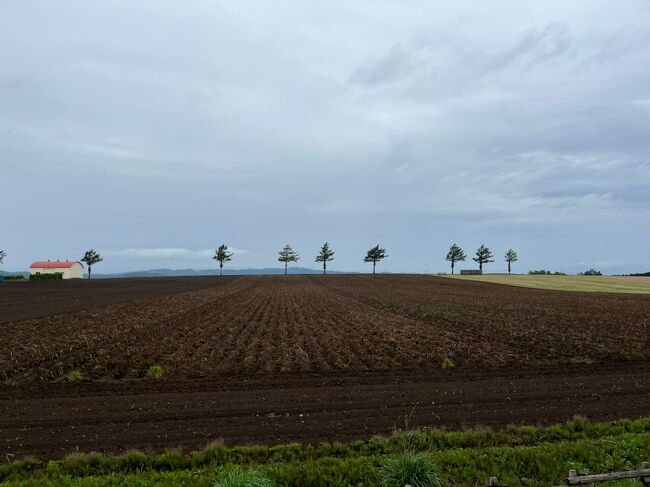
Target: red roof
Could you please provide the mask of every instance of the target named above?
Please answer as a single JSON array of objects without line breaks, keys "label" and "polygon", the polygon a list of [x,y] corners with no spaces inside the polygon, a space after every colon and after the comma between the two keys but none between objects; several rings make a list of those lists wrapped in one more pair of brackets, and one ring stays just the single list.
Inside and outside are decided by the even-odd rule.
[{"label": "red roof", "polygon": [[30,268],[71,268],[75,264],[82,264],[77,261],[38,261],[40,262],[35,262],[31,264]]}]

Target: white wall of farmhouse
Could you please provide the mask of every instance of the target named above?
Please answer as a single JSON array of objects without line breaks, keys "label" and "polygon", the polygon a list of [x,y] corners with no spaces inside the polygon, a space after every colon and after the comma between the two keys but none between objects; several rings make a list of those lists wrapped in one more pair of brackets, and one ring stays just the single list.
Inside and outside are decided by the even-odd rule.
[{"label": "white wall of farmhouse", "polygon": [[82,279],[84,270],[82,264],[75,262],[69,267],[50,267],[46,268],[38,267],[34,267],[30,268],[30,274],[42,274],[61,273],[63,279]]}]

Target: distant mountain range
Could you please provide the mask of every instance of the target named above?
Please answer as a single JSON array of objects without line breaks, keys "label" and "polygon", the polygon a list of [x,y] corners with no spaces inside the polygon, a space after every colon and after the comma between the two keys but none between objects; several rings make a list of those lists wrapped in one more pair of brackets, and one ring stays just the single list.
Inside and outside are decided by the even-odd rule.
[{"label": "distant mountain range", "polygon": [[[117,273],[99,273],[93,272],[93,278],[124,278],[147,277],[199,276],[210,276],[219,275],[219,269],[172,269],[162,268],[160,269],[155,269]],[[284,268],[259,268],[237,269],[223,269],[223,275],[279,275],[284,274]],[[289,267],[289,274],[320,274],[323,270],[298,267]],[[0,270],[0,276],[15,275],[20,275],[29,276],[29,272],[6,272]],[[345,272],[331,271],[327,270],[328,274],[341,274]]]},{"label": "distant mountain range", "polygon": [[[171,269],[163,268],[161,269],[155,269],[118,273],[102,274],[93,272],[93,278],[124,278],[147,277],[162,277],[185,276],[212,276],[219,275],[219,270],[211,269]],[[284,274],[284,268],[258,268],[236,269],[223,269],[223,275],[279,275]],[[321,274],[322,270],[299,267],[289,267],[289,274]],[[340,274],[343,272],[331,271],[327,273],[336,274]]]},{"label": "distant mountain range", "polygon": [[[169,269],[164,268],[160,269],[154,269],[139,271],[107,274],[93,273],[93,278],[122,278],[145,277],[160,277],[183,276],[210,276],[219,275],[219,269]],[[223,269],[223,275],[277,275],[284,274],[284,268],[259,268],[237,269]],[[289,267],[289,274],[321,274],[322,270],[299,267]],[[331,271],[327,272],[331,274],[340,274],[344,272]]]},{"label": "distant mountain range", "polygon": [[0,270],[0,276],[14,276],[21,275],[27,277],[29,276],[29,272],[8,272]]}]

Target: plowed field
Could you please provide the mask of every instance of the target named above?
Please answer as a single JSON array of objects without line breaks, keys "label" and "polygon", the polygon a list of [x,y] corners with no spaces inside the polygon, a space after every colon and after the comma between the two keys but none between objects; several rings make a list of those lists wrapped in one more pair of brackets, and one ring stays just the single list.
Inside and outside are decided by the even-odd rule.
[{"label": "plowed field", "polygon": [[15,282],[7,283],[0,288],[0,324],[7,322],[65,313],[141,299],[164,296],[219,286],[232,280],[232,277],[224,277],[217,279],[213,277],[163,277],[161,278],[139,278],[25,282]]},{"label": "plowed field", "polygon": [[[245,277],[210,281],[223,284],[196,291],[93,308],[92,297],[85,301],[90,309],[1,324],[0,329],[0,378],[13,382],[58,380],[74,369],[93,379],[141,378],[151,364],[161,364],[170,378],[216,377],[225,374],[238,375],[346,371],[406,370],[439,368],[443,359],[450,358],[457,367],[474,368],[578,362],[642,360],[650,358],[650,296],[551,292],[421,276],[292,276],[284,277]],[[11,310],[12,315],[32,316],[42,304],[40,300]]]},{"label": "plowed field", "polygon": [[[0,448],[11,454],[61,455],[76,446],[111,452],[136,447],[192,446],[219,437],[242,442],[335,439],[347,439],[401,427],[408,416],[413,425],[505,424],[510,422],[563,420],[579,412],[596,419],[650,415],[648,388],[650,364],[650,296],[595,293],[565,293],[423,276],[377,276],[290,276],[189,279],[174,288],[147,291],[145,285],[124,280],[132,290],[106,297],[83,286],[56,289],[44,300],[44,287],[13,284],[0,288],[0,303],[11,303],[0,311]],[[163,367],[166,375],[160,382],[145,378],[147,369],[155,363]],[[87,380],[68,384],[65,376],[72,370],[80,371]],[[443,359],[450,359],[456,367],[441,371]],[[12,300],[10,294],[20,287],[21,298]]]}]

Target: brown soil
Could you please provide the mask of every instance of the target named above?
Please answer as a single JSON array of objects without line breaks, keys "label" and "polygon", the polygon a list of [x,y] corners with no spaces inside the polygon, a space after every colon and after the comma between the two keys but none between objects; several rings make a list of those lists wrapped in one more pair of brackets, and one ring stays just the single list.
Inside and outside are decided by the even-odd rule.
[{"label": "brown soil", "polygon": [[[446,356],[465,369],[594,362],[615,362],[650,359],[650,296],[547,291],[422,276],[278,276],[198,279],[199,285],[211,285],[201,290],[96,307],[107,299],[103,294],[90,295],[84,286],[67,289],[69,301],[80,305],[82,297],[86,310],[0,324],[0,379],[14,383],[61,380],[73,368],[91,379],[141,378],[152,364],[164,365],[168,378],[206,378],[230,374],[238,375],[346,371],[436,370]],[[23,296],[22,305],[14,304],[12,314],[30,316],[52,306],[37,286],[31,300]],[[146,286],[128,279],[122,300],[129,289],[134,289],[130,296],[147,295]],[[165,292],[183,291],[195,284],[191,280],[170,282]]]},{"label": "brown soil", "polygon": [[58,458],[75,451],[94,451],[117,453],[132,449],[159,451],[169,446],[188,450],[200,449],[213,440],[224,439],[228,444],[257,443],[344,441],[416,426],[457,428],[479,425],[502,427],[508,424],[549,424],[567,420],[577,414],[601,421],[650,416],[650,366],[616,366],[579,366],[557,370],[470,374],[457,371],[417,374],[372,373],[349,376],[291,376],[248,380],[202,380],[157,383],[138,381],[77,384],[46,384],[28,387],[0,387],[0,456],[9,459],[32,455],[42,458]]},{"label": "brown soil", "polygon": [[142,299],[151,298],[215,287],[231,281],[236,277],[226,276],[222,277],[176,277],[108,279],[23,282],[7,282],[0,287],[0,323],[23,320],[81,310]]},{"label": "brown soil", "polygon": [[[13,285],[0,288],[0,302],[10,306],[0,312],[0,375],[6,385],[0,387],[0,453],[54,457],[79,449],[115,452],[131,448],[198,447],[220,437],[232,443],[341,440],[390,432],[394,427],[421,426],[503,425],[511,422],[544,423],[560,421],[579,413],[598,420],[650,415],[650,296],[544,291],[422,276],[284,276],[264,277],[170,279],[167,286],[133,280],[113,281],[113,298],[91,289],[104,284],[32,283],[52,286]],[[161,363],[167,376],[159,382],[144,379],[148,366]],[[70,370],[80,370],[90,381],[72,384],[63,379]],[[440,362],[449,356],[457,367],[440,371]],[[3,293],[23,293],[15,302]]]}]

